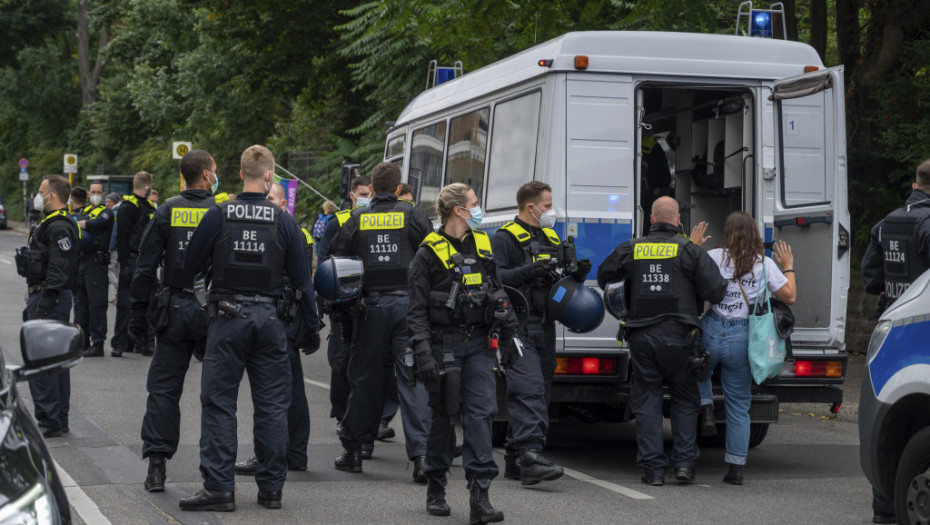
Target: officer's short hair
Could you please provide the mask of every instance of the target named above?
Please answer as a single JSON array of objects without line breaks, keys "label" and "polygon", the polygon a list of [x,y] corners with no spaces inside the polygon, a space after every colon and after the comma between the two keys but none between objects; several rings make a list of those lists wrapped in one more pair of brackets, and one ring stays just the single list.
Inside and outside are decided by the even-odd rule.
[{"label": "officer's short hair", "polygon": [[375,194],[388,193],[394,193],[401,181],[401,172],[399,167],[395,164],[391,162],[382,162],[375,167],[372,171],[371,177],[372,183],[372,190]]},{"label": "officer's short hair", "polygon": [[195,184],[204,170],[209,170],[213,162],[213,158],[206,150],[192,150],[183,156],[179,163],[179,170],[187,185]]},{"label": "officer's short hair", "polygon": [[268,171],[274,171],[275,167],[274,157],[271,151],[266,147],[259,145],[254,145],[247,148],[241,155],[241,171],[245,179],[250,180],[261,180]]},{"label": "officer's short hair", "polygon": [[153,181],[152,175],[145,171],[141,171],[136,173],[133,179],[133,190],[141,190],[147,187],[152,185]]},{"label": "officer's short hair", "polygon": [[916,181],[918,188],[926,193],[930,193],[930,159],[927,159],[918,166],[916,173]]},{"label": "officer's short hair", "polygon": [[71,189],[70,195],[72,200],[76,204],[85,204],[88,194],[87,190],[82,187],[78,186]]},{"label": "officer's short hair", "polygon": [[55,194],[61,203],[67,203],[71,190],[71,186],[67,178],[60,175],[49,175],[45,178],[48,182],[47,186],[50,192]]},{"label": "officer's short hair", "polygon": [[412,195],[413,193],[413,189],[411,185],[406,183],[400,184],[400,188],[398,192],[398,196],[404,195],[408,193]]},{"label": "officer's short hair", "polygon": [[518,189],[516,196],[518,206],[520,211],[526,210],[527,205],[531,203],[536,204],[541,201],[543,192],[551,192],[551,187],[547,184],[540,181],[531,181],[524,184]]},{"label": "officer's short hair", "polygon": [[367,186],[371,185],[371,180],[366,176],[356,176],[358,177],[353,178],[350,184],[350,191],[354,192],[357,187],[362,186]]}]

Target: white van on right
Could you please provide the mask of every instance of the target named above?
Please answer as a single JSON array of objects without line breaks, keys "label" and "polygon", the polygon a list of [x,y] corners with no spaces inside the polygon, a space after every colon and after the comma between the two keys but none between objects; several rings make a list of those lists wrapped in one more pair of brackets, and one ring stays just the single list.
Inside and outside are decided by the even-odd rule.
[{"label": "white van on right", "polygon": [[861,390],[859,412],[860,457],[861,465],[866,477],[877,491],[894,501],[898,524],[930,524],[930,291],[930,272],[926,272],[881,316],[869,343],[866,367]]}]

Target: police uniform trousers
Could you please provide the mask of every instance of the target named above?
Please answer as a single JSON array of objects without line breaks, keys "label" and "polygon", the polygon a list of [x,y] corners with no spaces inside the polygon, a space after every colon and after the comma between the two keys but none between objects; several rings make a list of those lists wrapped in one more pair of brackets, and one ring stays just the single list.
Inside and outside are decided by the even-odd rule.
[{"label": "police uniform trousers", "polygon": [[[463,429],[463,467],[468,481],[494,479],[499,471],[493,457],[492,440],[492,422],[497,412],[495,368],[495,357],[488,351],[486,338],[478,337],[467,341],[451,343],[455,365],[461,369],[461,410]],[[432,416],[424,471],[429,477],[438,478],[447,472],[452,462],[456,436],[453,420],[449,416],[445,406],[443,393],[430,392],[429,397]],[[443,363],[443,345],[432,344],[433,356],[437,363]]]},{"label": "police uniform trousers", "polygon": [[[691,327],[671,320],[667,320],[651,326],[632,329],[629,339],[633,379],[630,398],[631,408],[636,420],[637,449],[637,462],[643,469],[656,476],[664,475],[670,459],[672,468],[693,468],[700,453],[696,443],[700,397],[695,377],[689,371],[690,352],[684,348],[684,342]],[[670,458],[665,455],[663,444],[663,409],[662,405],[663,383],[668,385],[671,400],[670,415],[673,437],[673,450]]]},{"label": "police uniform trousers", "polygon": [[167,327],[159,334],[158,342],[149,367],[146,385],[148,394],[141,432],[143,459],[155,453],[162,454],[170,459],[176,451],[179,443],[181,414],[179,405],[185,378],[193,353],[198,346],[205,345],[209,320],[206,313],[191,293],[172,291],[169,304]]},{"label": "police uniform trousers", "polygon": [[255,478],[260,491],[273,492],[282,491],[287,471],[287,412],[291,402],[291,388],[290,365],[284,324],[276,315],[274,304],[243,302],[240,315],[230,319],[220,313],[209,324],[201,385],[201,470],[206,490],[234,492],[234,467],[237,451],[237,426],[236,411],[239,385],[244,371],[248,373],[254,412],[253,436],[258,464]]},{"label": "police uniform trousers", "polygon": [[556,362],[555,355],[555,336],[553,323],[543,324],[537,321],[529,320],[519,336],[524,345],[523,356],[512,362],[506,369],[507,398],[509,418],[507,449],[515,451],[525,449],[542,450],[545,444],[549,425],[548,406]]},{"label": "police uniform trousers", "polygon": [[[69,426],[70,394],[71,387],[70,376],[70,368],[63,371],[41,378],[28,381],[31,396],[33,400],[36,420],[40,429],[49,431],[66,430]],[[59,294],[57,303],[48,313],[46,318],[65,322],[69,321],[72,305],[72,291],[63,289]],[[37,292],[29,295],[25,314],[25,318],[29,320],[33,319],[42,292]]]},{"label": "police uniform trousers", "polygon": [[330,416],[340,421],[344,418],[350,387],[348,372],[349,348],[346,340],[347,336],[343,332],[345,326],[332,315],[330,317],[331,323],[330,334],[328,339],[327,354],[328,361],[331,368],[330,395],[331,408]]},{"label": "police uniform trousers", "polygon": [[308,463],[308,447],[310,431],[310,415],[303,374],[300,350],[296,346],[296,341],[299,329],[299,321],[295,321],[286,326],[287,347],[291,377],[291,398],[287,413],[287,427],[288,437],[287,464],[289,468],[306,468]]},{"label": "police uniform trousers", "polygon": [[[385,396],[390,392],[388,380],[393,380],[395,361],[408,345],[408,337],[406,326],[407,294],[368,294],[364,299],[365,312],[357,330],[357,340],[348,361],[348,373],[351,387],[340,437],[345,449],[351,451],[360,450],[362,444],[373,442],[383,414]],[[398,389],[408,458],[425,455],[429,421],[428,397],[422,385],[411,386],[398,384]]]},{"label": "police uniform trousers", "polygon": [[[131,279],[119,279],[118,282],[116,304],[117,309],[113,335],[111,339],[111,348],[125,352],[131,351],[131,345],[128,334],[128,330],[131,317],[131,297],[130,293]],[[132,272],[134,273],[135,267],[135,262],[134,260],[129,263]]]},{"label": "police uniform trousers", "polygon": [[92,254],[81,256],[78,273],[73,295],[74,303],[74,323],[80,325],[84,332],[85,346],[89,346],[106,341],[107,326],[108,286],[107,266],[101,260],[98,264],[96,257]]}]

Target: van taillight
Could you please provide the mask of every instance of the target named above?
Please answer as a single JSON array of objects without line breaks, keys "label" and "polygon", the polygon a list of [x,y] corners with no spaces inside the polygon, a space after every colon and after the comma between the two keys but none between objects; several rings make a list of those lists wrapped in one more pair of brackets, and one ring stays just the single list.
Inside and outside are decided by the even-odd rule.
[{"label": "van taillight", "polygon": [[796,360],[794,366],[794,373],[795,377],[834,378],[842,378],[842,361],[822,361]]},{"label": "van taillight", "polygon": [[561,357],[557,359],[557,364],[555,374],[560,375],[609,375],[616,374],[616,358],[581,357],[575,357],[567,358]]}]

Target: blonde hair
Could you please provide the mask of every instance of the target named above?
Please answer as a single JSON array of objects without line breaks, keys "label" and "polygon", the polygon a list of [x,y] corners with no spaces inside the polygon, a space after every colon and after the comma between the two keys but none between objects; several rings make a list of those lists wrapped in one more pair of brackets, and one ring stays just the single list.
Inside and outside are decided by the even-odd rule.
[{"label": "blonde hair", "polygon": [[243,177],[248,180],[255,180],[262,179],[267,171],[274,171],[275,166],[274,157],[269,149],[260,145],[253,145],[248,148],[242,153],[240,161]]},{"label": "blonde hair", "polygon": [[461,207],[465,208],[467,205],[467,193],[473,189],[465,183],[453,183],[443,187],[438,196],[436,203],[436,210],[443,224],[445,224],[452,215],[454,207]]}]

